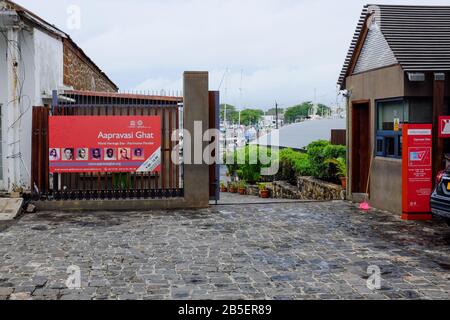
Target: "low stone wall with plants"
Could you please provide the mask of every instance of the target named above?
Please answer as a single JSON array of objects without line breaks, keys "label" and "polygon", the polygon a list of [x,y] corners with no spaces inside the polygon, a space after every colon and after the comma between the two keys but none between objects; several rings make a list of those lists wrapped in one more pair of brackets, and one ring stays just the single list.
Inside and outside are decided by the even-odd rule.
[{"label": "low stone wall with plants", "polygon": [[246,188],[246,194],[248,195],[255,196],[259,196],[259,191],[260,191],[257,185],[248,185]]},{"label": "low stone wall with plants", "polygon": [[[227,165],[228,175],[233,182],[227,185],[222,181],[220,191],[250,195],[258,195],[264,198],[268,197],[277,198],[307,200],[337,200],[346,197],[342,189],[345,188],[347,172],[346,167],[346,147],[333,145],[329,141],[320,140],[311,143],[301,152],[290,149],[274,150],[254,145],[250,145],[236,150],[232,153],[226,154],[225,161]],[[280,169],[270,176],[261,176],[262,168],[272,167]],[[272,163],[263,163],[258,155],[265,155],[267,159],[272,159]]]},{"label": "low stone wall with plants", "polygon": [[297,177],[297,184],[296,186],[284,181],[275,181],[270,188],[272,198],[287,199],[310,200],[328,201],[331,200],[340,200],[344,198],[343,189],[342,187],[336,184],[330,183],[311,177]]}]

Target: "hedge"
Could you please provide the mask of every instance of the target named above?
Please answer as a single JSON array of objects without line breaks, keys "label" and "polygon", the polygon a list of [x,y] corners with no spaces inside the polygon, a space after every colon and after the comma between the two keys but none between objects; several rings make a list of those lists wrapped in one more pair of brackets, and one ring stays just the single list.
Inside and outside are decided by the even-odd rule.
[{"label": "hedge", "polygon": [[289,148],[290,149],[284,149],[279,152],[279,174],[277,177],[277,179],[288,181],[295,183],[296,177],[299,176],[310,176],[312,172],[310,160],[308,154],[295,151]]},{"label": "hedge", "polygon": [[327,179],[335,180],[337,177],[337,170],[336,166],[331,163],[330,164],[330,160],[340,158],[346,158],[346,146],[341,146],[333,145],[329,142],[324,140],[320,140],[312,143],[307,147],[307,151],[311,164],[311,172],[313,176],[322,179]]},{"label": "hedge", "polygon": [[[263,147],[255,145],[247,145],[246,147],[240,148],[234,152],[227,154],[225,159],[225,163],[228,169],[228,172],[232,175],[237,175],[239,179],[244,180],[250,183],[254,183],[261,180],[261,172],[263,168],[269,168],[271,165],[271,163],[267,164],[262,163],[260,155],[270,158],[272,154],[271,148]],[[227,158],[233,159],[233,163],[228,163]],[[252,163],[250,163],[250,156],[252,156]],[[257,161],[253,161],[254,158]],[[239,162],[245,162],[240,164]]]},{"label": "hedge", "polygon": [[[278,180],[282,180],[296,183],[297,176],[312,176],[321,179],[333,181],[338,181],[339,171],[343,170],[336,165],[336,159],[346,159],[346,147],[333,145],[329,142],[324,140],[320,140],[314,142],[307,146],[307,152],[299,152],[292,149],[284,149],[278,152],[278,157],[274,157],[279,163],[279,171],[274,178]],[[229,164],[225,161],[229,173],[238,176],[242,180],[248,181],[250,183],[261,181],[261,169],[265,167],[270,167],[270,164],[264,165],[261,162],[259,157],[257,157],[257,162],[253,164],[249,164],[250,154],[267,154],[269,157],[273,151],[269,148],[254,145],[241,148],[227,156],[234,160],[234,164]],[[245,164],[237,164],[239,159],[245,159]]]}]

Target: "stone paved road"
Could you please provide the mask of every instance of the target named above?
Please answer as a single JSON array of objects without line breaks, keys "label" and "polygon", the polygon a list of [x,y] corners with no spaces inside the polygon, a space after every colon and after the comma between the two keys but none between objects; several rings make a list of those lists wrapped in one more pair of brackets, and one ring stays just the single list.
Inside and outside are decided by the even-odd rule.
[{"label": "stone paved road", "polygon": [[[263,204],[270,203],[274,204],[279,203],[295,203],[293,202],[299,203],[316,202],[314,201],[306,201],[291,199],[277,199],[269,198],[265,199],[255,196],[246,195],[244,196],[238,194],[224,193],[220,193],[220,199],[217,204],[220,205],[229,205],[252,204]],[[210,203],[212,205],[216,204],[213,199]]]},{"label": "stone paved road", "polygon": [[[207,210],[170,212],[72,214],[42,213],[24,216],[12,225],[0,227],[0,299],[275,299],[448,299],[450,295],[450,228],[440,222],[403,222],[392,214],[381,212],[362,213],[346,201],[325,203],[296,203],[224,206],[213,207]],[[377,291],[369,290],[366,285],[368,265],[378,265],[382,272],[382,289]],[[67,268],[72,264],[81,268],[82,289],[70,290],[65,287]]]}]

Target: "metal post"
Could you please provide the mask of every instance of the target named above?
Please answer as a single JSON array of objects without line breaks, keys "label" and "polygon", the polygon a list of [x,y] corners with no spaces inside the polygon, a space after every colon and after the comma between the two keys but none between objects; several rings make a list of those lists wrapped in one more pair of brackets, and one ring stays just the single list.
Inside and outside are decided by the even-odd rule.
[{"label": "metal post", "polygon": [[276,127],[277,131],[279,129],[278,120],[278,104],[276,101],[275,103],[276,119]]},{"label": "metal post", "polygon": [[57,90],[53,90],[52,93],[52,100],[51,111],[51,115],[54,115],[54,107],[55,109],[58,105],[58,94]]}]

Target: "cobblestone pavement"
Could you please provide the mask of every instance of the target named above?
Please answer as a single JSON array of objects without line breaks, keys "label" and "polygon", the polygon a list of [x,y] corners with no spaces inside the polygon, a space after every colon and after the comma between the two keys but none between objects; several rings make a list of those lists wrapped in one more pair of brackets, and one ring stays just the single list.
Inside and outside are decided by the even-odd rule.
[{"label": "cobblestone pavement", "polygon": [[[313,201],[306,201],[291,199],[284,199],[262,198],[255,196],[246,195],[244,196],[238,194],[224,193],[220,193],[220,199],[217,204],[220,205],[228,205],[232,204],[236,205],[243,204],[255,204],[278,203],[291,203],[295,202],[299,203],[304,202],[315,202]],[[209,203],[214,206],[215,202],[214,200]]]},{"label": "cobblestone pavement", "polygon": [[[430,299],[448,299],[450,290],[450,228],[439,221],[429,222],[403,222],[393,214],[376,211],[362,213],[352,204],[345,202],[293,203],[253,205],[219,206],[204,210],[171,212],[74,214],[44,213],[23,216],[19,221],[0,229],[0,299]],[[381,290],[369,290],[366,283],[368,277],[367,268],[371,265],[380,266],[382,274]],[[72,265],[80,266],[82,289],[71,290],[66,287],[67,268]]]}]

